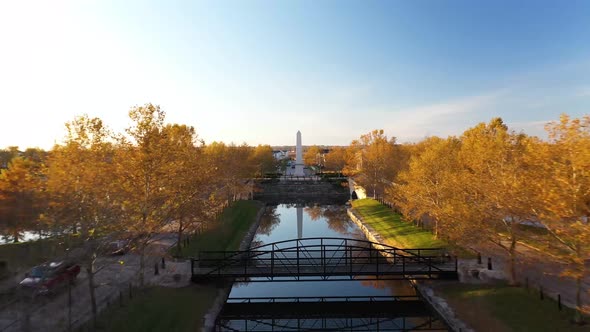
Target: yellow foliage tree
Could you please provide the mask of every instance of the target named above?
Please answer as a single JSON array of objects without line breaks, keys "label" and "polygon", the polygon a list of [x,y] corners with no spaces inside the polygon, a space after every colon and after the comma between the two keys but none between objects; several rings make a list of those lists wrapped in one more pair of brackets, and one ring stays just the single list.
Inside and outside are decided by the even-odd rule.
[{"label": "yellow foliage tree", "polygon": [[542,203],[539,209],[543,221],[556,240],[570,250],[566,258],[570,264],[565,272],[565,276],[570,276],[575,279],[577,284],[576,299],[577,312],[576,317],[577,322],[582,319],[580,312],[582,305],[582,280],[589,273],[585,261],[590,258],[590,226],[589,222],[590,210],[590,116],[573,119],[564,114],[559,121],[548,124],[546,128],[549,134],[549,142],[543,145],[536,151],[537,171],[539,175],[535,183],[539,184],[537,192]]},{"label": "yellow foliage tree", "polygon": [[40,214],[43,210],[44,197],[44,165],[27,158],[15,156],[8,163],[8,168],[0,171],[0,228],[12,235],[13,242],[19,242],[22,231],[28,228],[34,228]]},{"label": "yellow foliage tree", "polygon": [[358,140],[354,140],[348,150],[348,156],[345,168],[345,173],[350,176],[354,176],[355,180],[368,191],[373,193],[373,197],[384,193],[384,189],[391,184],[395,176],[395,150],[394,146],[395,142],[395,138],[388,139],[383,130],[375,130],[362,136]]}]

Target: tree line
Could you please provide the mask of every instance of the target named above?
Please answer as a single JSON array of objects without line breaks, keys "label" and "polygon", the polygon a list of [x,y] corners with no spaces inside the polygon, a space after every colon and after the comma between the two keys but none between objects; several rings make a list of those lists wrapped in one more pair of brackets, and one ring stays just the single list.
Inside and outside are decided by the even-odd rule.
[{"label": "tree line", "polygon": [[580,310],[583,277],[587,276],[590,256],[590,157],[590,115],[575,119],[563,114],[559,120],[546,124],[547,140],[511,130],[499,117],[465,130],[460,136],[440,137],[428,137],[413,144],[397,144],[395,138],[388,138],[382,130],[375,130],[353,141],[348,148],[336,150],[334,156],[326,155],[326,161],[331,160],[367,190],[367,194],[387,200],[410,221],[421,222],[427,221],[435,236],[466,247],[476,247],[483,243],[488,243],[504,251],[509,257],[508,272],[509,282],[516,283],[516,245],[518,241],[533,240],[539,230],[544,232],[559,249],[562,257],[568,264],[564,274],[573,278],[577,284],[576,301]]},{"label": "tree line", "polygon": [[124,132],[116,133],[109,129],[101,119],[85,115],[77,117],[66,124],[65,141],[46,152],[38,149],[28,149],[22,153],[15,147],[0,151],[0,229],[0,233],[17,243],[25,230],[50,230],[56,233],[78,233],[84,241],[84,255],[79,258],[88,275],[92,308],[95,318],[97,309],[94,293],[95,262],[99,254],[109,243],[118,238],[133,238],[135,247],[140,256],[139,284],[143,285],[146,249],[162,230],[177,232],[179,246],[184,233],[193,232],[215,221],[220,210],[230,202],[250,194],[253,186],[248,180],[261,173],[274,171],[276,167],[270,146],[229,145],[217,142],[206,144],[199,138],[194,128],[183,124],[165,124],[165,113],[159,106],[147,104],[134,107],[129,111],[130,125]]}]

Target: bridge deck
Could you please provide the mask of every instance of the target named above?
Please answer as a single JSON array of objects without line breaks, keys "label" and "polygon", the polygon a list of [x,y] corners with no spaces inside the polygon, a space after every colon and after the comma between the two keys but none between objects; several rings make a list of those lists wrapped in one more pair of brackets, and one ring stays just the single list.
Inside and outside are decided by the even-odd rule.
[{"label": "bridge deck", "polygon": [[310,318],[347,317],[379,317],[384,318],[407,317],[420,317],[429,315],[429,311],[425,303],[415,296],[397,297],[383,297],[358,297],[340,298],[336,297],[328,298],[284,298],[278,301],[274,297],[266,300],[260,298],[250,299],[229,299],[220,312],[219,317],[223,320],[254,318],[259,319],[284,319],[302,317]]},{"label": "bridge deck", "polygon": [[[245,251],[225,252],[206,252],[198,259],[192,259],[192,278],[195,282],[216,279],[246,278],[252,281],[328,280],[373,279],[400,279],[409,277],[418,279],[433,278],[457,279],[457,260],[441,253],[440,249],[420,249],[406,250],[379,245],[377,249],[371,246],[360,246],[371,242],[353,239],[320,238],[321,244],[311,244],[306,241],[319,239],[309,239],[285,241]],[[334,239],[342,242],[334,244]]]}]

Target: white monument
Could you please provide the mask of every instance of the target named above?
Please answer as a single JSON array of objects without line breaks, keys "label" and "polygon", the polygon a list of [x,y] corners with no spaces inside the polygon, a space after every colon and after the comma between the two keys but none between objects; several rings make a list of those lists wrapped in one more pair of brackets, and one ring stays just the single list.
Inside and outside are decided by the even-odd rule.
[{"label": "white monument", "polygon": [[294,175],[297,176],[303,176],[305,175],[304,170],[304,165],[302,155],[303,151],[302,150],[302,146],[301,133],[299,130],[296,135],[296,153],[295,170]]},{"label": "white monument", "polygon": [[296,208],[297,220],[297,238],[300,239],[302,238],[303,224],[303,209],[302,207],[298,207]]}]

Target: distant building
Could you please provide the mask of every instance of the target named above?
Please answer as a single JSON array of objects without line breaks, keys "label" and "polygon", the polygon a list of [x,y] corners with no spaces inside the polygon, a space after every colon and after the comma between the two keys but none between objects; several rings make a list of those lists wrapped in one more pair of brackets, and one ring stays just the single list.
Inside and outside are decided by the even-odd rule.
[{"label": "distant building", "polygon": [[273,150],[273,155],[276,160],[280,160],[284,159],[288,157],[288,151],[282,150]]}]

